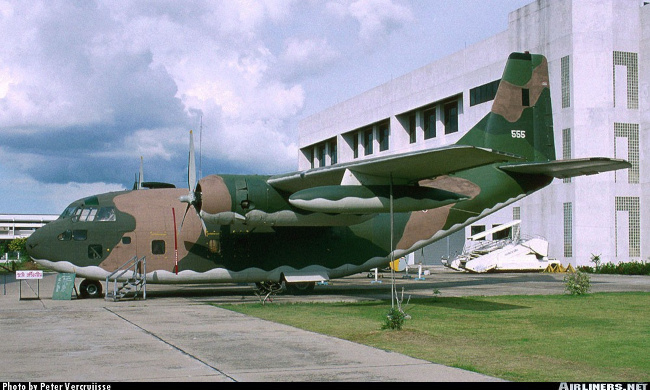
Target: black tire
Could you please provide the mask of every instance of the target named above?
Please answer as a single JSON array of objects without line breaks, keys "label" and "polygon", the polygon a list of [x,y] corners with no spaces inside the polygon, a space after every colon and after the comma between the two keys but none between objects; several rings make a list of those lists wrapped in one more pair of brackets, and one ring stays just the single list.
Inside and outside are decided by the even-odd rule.
[{"label": "black tire", "polygon": [[98,298],[102,296],[103,291],[102,285],[99,281],[95,280],[84,279],[80,284],[79,291],[81,298]]},{"label": "black tire", "polygon": [[309,294],[313,292],[315,287],[315,282],[309,282],[289,283],[285,282],[285,286],[289,294],[296,295],[305,295]]}]

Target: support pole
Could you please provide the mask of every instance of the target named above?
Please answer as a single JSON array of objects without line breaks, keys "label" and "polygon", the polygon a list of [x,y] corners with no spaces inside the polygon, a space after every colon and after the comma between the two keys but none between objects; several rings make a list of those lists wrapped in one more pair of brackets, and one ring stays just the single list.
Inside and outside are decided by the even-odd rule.
[{"label": "support pole", "polygon": [[390,206],[390,245],[391,279],[391,308],[395,308],[395,287],[394,260],[394,219],[393,196],[393,184],[392,171],[390,177],[390,188],[389,186],[390,194],[389,198]]}]

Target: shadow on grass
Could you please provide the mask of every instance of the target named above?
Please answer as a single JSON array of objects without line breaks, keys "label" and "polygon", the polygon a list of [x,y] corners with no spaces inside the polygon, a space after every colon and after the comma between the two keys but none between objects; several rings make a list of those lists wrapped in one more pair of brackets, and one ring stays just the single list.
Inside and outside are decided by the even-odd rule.
[{"label": "shadow on grass", "polygon": [[488,300],[476,299],[461,297],[440,297],[442,298],[430,299],[416,299],[411,301],[411,303],[431,307],[441,307],[453,309],[473,311],[498,311],[522,309],[528,309],[528,306],[517,305],[494,302]]},{"label": "shadow on grass", "polygon": [[[485,299],[478,299],[463,297],[439,297],[434,299],[420,298],[411,299],[408,303],[404,302],[406,306],[416,305],[422,307],[455,309],[480,312],[513,310],[522,309],[530,309],[529,306],[518,305],[495,302]],[[391,303],[389,300],[382,300],[371,302],[344,302],[330,303],[328,304],[337,307],[390,307]],[[324,303],[313,302],[304,304],[316,304],[320,305]]]}]

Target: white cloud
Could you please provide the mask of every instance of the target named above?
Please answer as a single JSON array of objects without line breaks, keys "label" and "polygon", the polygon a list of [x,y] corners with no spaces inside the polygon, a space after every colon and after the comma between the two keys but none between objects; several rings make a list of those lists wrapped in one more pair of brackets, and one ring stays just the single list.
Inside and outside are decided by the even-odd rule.
[{"label": "white cloud", "polygon": [[340,0],[336,2],[331,2],[327,4],[327,9],[333,14],[341,18],[348,17],[354,18],[359,24],[359,37],[367,44],[372,44],[379,39],[383,38],[394,30],[409,22],[413,21],[414,18],[409,8],[392,0]]}]

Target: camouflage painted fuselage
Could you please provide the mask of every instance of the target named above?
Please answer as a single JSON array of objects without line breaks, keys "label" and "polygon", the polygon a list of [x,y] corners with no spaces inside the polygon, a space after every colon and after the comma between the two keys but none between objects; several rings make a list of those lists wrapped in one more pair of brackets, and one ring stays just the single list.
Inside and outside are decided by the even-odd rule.
[{"label": "camouflage painted fuselage", "polygon": [[[188,191],[181,189],[151,189],[103,194],[74,202],[70,208],[98,210],[104,207],[115,207],[115,219],[105,221],[83,221],[73,213],[50,223],[36,232],[30,240],[39,244],[29,251],[32,257],[51,269],[62,272],[75,272],[78,276],[93,279],[102,279],[134,256],[146,256],[148,281],[154,283],[252,282],[282,280],[283,274],[319,274],[328,279],[341,277],[378,267],[386,267],[390,260],[391,230],[389,213],[378,214],[361,223],[348,226],[274,226],[270,223],[247,223],[236,221],[228,226],[206,222],[206,233],[202,230],[199,216],[189,211],[179,234],[173,229],[181,224],[185,205],[177,199]],[[466,195],[470,198],[455,204],[426,210],[394,214],[394,229],[395,259],[423,247],[548,184],[551,178],[543,176],[512,177],[492,165],[474,169],[455,176],[443,176],[420,184]],[[264,176],[221,176],[225,187],[229,187],[232,210],[243,216],[248,212],[241,207],[242,200],[248,200],[258,210],[270,213],[286,210],[296,212],[273,187],[269,186]],[[246,180],[247,189],[237,191],[235,181]]]}]

